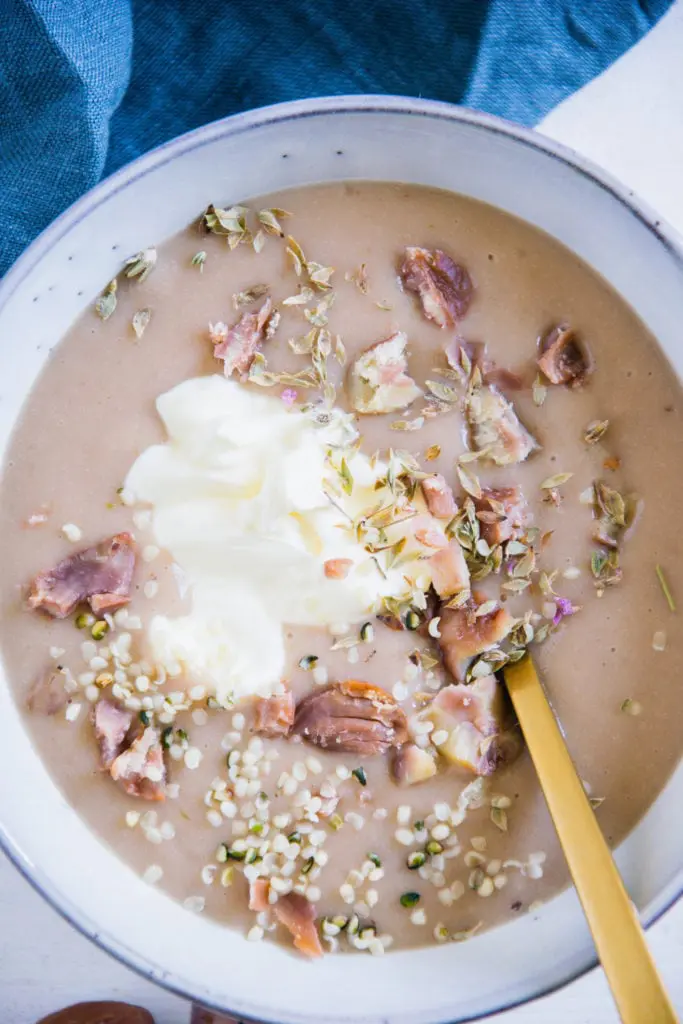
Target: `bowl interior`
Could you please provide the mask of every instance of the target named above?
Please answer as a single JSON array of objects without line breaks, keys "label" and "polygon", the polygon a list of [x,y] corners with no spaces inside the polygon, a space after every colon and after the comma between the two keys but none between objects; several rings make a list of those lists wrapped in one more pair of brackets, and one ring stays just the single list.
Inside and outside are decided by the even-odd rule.
[{"label": "bowl interior", "polygon": [[[125,256],[180,231],[211,200],[227,203],[305,183],[350,179],[401,181],[453,190],[491,203],[547,231],[592,265],[625,297],[659,341],[677,374],[683,370],[680,327],[683,317],[683,264],[677,242],[621,189],[557,146],[495,120],[429,102],[357,97],[290,104],[228,119],[168,144],[117,174],[76,204],[29,249],[0,286],[0,442],[3,452],[22,402],[50,352],[78,314],[116,272]],[[0,751],[0,777],[14,780],[0,795],[0,837],[8,853],[48,898],[89,936],[144,973],[205,1003],[246,1017],[289,1024],[381,1024],[424,1024],[467,1019],[516,1003],[563,983],[593,961],[592,945],[575,895],[567,891],[537,912],[466,943],[383,957],[328,957],[314,968],[273,945],[246,943],[241,935],[187,912],[143,882],[100,843],[61,796],[33,749],[5,682],[0,679],[0,717],[6,725]],[[683,830],[674,826],[683,797],[683,771],[680,767],[654,806],[618,851],[618,860],[630,892],[647,921],[660,912],[682,890]]]}]

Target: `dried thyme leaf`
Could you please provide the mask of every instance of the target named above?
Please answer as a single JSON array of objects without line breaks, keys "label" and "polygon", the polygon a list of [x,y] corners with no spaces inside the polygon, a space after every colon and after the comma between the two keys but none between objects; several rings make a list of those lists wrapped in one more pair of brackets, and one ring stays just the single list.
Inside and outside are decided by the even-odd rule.
[{"label": "dried thyme leaf", "polygon": [[126,278],[137,278],[140,282],[144,281],[155,266],[157,261],[157,252],[155,248],[147,248],[126,260],[124,265],[128,268],[125,272]]},{"label": "dried thyme leaf", "polygon": [[377,301],[374,304],[377,308],[383,311],[391,311],[393,307],[389,302],[385,300]]},{"label": "dried thyme leaf", "polygon": [[600,579],[604,565],[605,565],[607,557],[607,552],[600,550],[596,550],[591,553],[591,570],[592,574],[596,579]]},{"label": "dried thyme leaf", "polygon": [[662,567],[659,564],[655,566],[655,571],[663,593],[668,605],[669,609],[674,614],[676,610],[676,605],[663,571]]},{"label": "dried thyme leaf", "polygon": [[313,261],[308,261],[301,247],[292,236],[288,236],[286,251],[292,261],[297,276],[301,276],[305,272],[311,285],[318,291],[326,291],[331,288],[330,279],[335,269]]},{"label": "dried thyme leaf", "polygon": [[331,353],[332,345],[331,334],[324,328],[314,328],[314,336],[312,344],[311,359],[313,370],[320,388],[328,405],[333,405],[336,396],[334,386],[328,382],[327,365],[327,359]]},{"label": "dried thyme leaf", "polygon": [[[389,548],[386,558],[385,567],[387,570],[393,567],[397,562],[406,545],[407,539],[405,536],[401,538]],[[412,628],[409,625],[408,628]]]},{"label": "dried thyme leaf", "polygon": [[522,621],[513,628],[508,635],[508,642],[514,646],[518,646],[525,647],[534,640],[535,630],[529,621]]},{"label": "dried thyme leaf", "polygon": [[245,244],[249,241],[251,241],[251,235],[247,230],[243,234],[237,233],[231,233],[227,235],[228,248],[233,251],[241,244]]},{"label": "dried thyme leaf", "polygon": [[232,295],[232,302],[235,309],[239,309],[254,302],[268,294],[269,286],[265,284],[258,284]]},{"label": "dried thyme leaf", "polygon": [[306,266],[306,260],[302,249],[292,236],[288,236],[287,243],[286,254],[291,258],[295,272],[300,278]]},{"label": "dried thyme leaf", "polygon": [[546,641],[548,637],[553,631],[553,624],[550,622],[539,627],[535,632],[534,641],[536,644],[540,644]]},{"label": "dried thyme leaf", "polygon": [[626,527],[626,507],[625,502],[620,493],[599,480],[594,482],[594,499],[597,506],[610,522],[614,525],[621,528]]},{"label": "dried thyme leaf", "polygon": [[606,797],[589,797],[589,801],[591,808],[595,810],[601,806],[605,801]]},{"label": "dried thyme leaf", "polygon": [[132,327],[135,334],[138,339],[142,337],[151,319],[151,311],[148,307],[135,313],[132,319]]},{"label": "dried thyme leaf", "polygon": [[512,577],[519,578],[528,576],[535,570],[535,554],[533,550],[528,550],[515,564],[512,570]]},{"label": "dried thyme leaf", "polygon": [[491,553],[491,549],[489,544],[484,538],[480,538],[477,542],[475,548],[476,553],[487,559]]},{"label": "dried thyme leaf", "polygon": [[233,249],[242,242],[251,241],[251,235],[247,227],[246,219],[249,212],[248,208],[243,206],[235,206],[228,208],[222,208],[210,205],[203,216],[204,224],[210,232],[222,236],[227,237],[229,246]]},{"label": "dried thyme leaf", "polygon": [[563,500],[563,496],[558,488],[552,488],[544,492],[542,500],[545,504],[551,505],[555,507],[559,507]]},{"label": "dried thyme leaf", "polygon": [[334,267],[325,266],[319,263],[310,261],[306,264],[306,268],[311,284],[319,290],[324,291],[331,288],[330,279],[334,271]]},{"label": "dried thyme leaf", "polygon": [[207,257],[207,252],[202,250],[197,252],[192,258],[190,262],[192,266],[197,266],[202,273],[206,261]]},{"label": "dried thyme leaf", "polygon": [[623,573],[619,565],[619,559],[618,552],[614,550],[605,551],[604,549],[599,549],[592,552],[591,557],[591,570],[599,588],[615,585],[621,581]]},{"label": "dried thyme leaf", "polygon": [[313,329],[305,335],[298,338],[289,339],[288,343],[293,352],[298,355],[312,354],[314,344],[318,333]]},{"label": "dried thyme leaf", "polygon": [[298,293],[283,300],[282,305],[287,306],[292,306],[305,305],[312,301],[315,295],[314,291],[310,288],[306,286],[299,286],[300,288]]},{"label": "dried thyme leaf", "polygon": [[469,451],[465,452],[458,457],[458,461],[462,464],[483,460],[488,458],[491,451],[490,446],[476,451]]},{"label": "dried thyme leaf", "polygon": [[427,650],[423,650],[421,653],[421,663],[424,670],[428,671],[440,663],[439,659],[432,654]]},{"label": "dried thyme leaf", "polygon": [[319,386],[317,377],[311,370],[304,370],[300,373],[289,373],[285,372],[275,373],[267,370],[267,362],[262,353],[256,352],[249,371],[248,380],[252,383],[265,387],[270,387],[278,385],[307,388],[313,388]]},{"label": "dried thyme leaf", "polygon": [[471,596],[471,592],[468,590],[463,590],[445,602],[444,607],[454,609],[462,608],[469,603]]},{"label": "dried thyme leaf", "polygon": [[117,302],[117,280],[115,277],[105,288],[102,294],[95,304],[95,312],[104,322],[112,315],[116,308]]},{"label": "dried thyme leaf", "polygon": [[314,355],[317,351],[322,359],[327,359],[332,350],[332,340],[329,331],[322,329],[318,329],[316,333],[313,347]]},{"label": "dried thyme leaf", "polygon": [[482,927],[482,922],[479,922],[469,929],[453,932],[450,936],[451,941],[458,942],[466,941],[472,938]]},{"label": "dried thyme leaf", "polygon": [[473,368],[471,359],[464,346],[460,346],[459,353],[459,361],[460,365],[466,380],[470,377]]},{"label": "dried thyme leaf", "polygon": [[603,438],[609,426],[609,420],[601,421],[597,420],[589,423],[584,432],[583,437],[584,442],[590,446],[595,444]]},{"label": "dried thyme leaf", "polygon": [[637,716],[641,714],[642,710],[642,706],[638,701],[628,698],[621,702],[620,709],[621,711],[632,716]]},{"label": "dried thyme leaf", "polygon": [[480,580],[492,573],[499,573],[502,563],[502,547],[499,545],[493,548],[491,548],[480,539],[476,544],[475,553],[475,559],[482,558],[483,561],[473,560],[471,556],[468,560],[471,578],[474,580]]},{"label": "dried thyme leaf", "polygon": [[461,485],[466,493],[477,499],[481,498],[482,493],[481,486],[477,477],[464,466],[459,463],[456,466],[456,471]]},{"label": "dried thyme leaf", "polygon": [[[479,657],[468,669],[466,675],[466,682],[470,682],[479,678],[483,678],[491,674],[492,668],[492,663],[490,658]],[[495,662],[495,671],[507,662],[507,657],[500,652],[494,652],[500,655],[500,660]]]},{"label": "dried thyme leaf", "polygon": [[494,612],[498,606],[498,601],[494,599],[484,602],[476,607],[475,614],[475,619],[487,616]]},{"label": "dried thyme leaf", "polygon": [[421,414],[429,418],[434,418],[449,413],[453,410],[453,405],[441,402],[432,396],[427,396],[427,403],[420,411]]},{"label": "dried thyme leaf", "polygon": [[442,382],[426,380],[426,385],[430,393],[441,402],[449,405],[458,402],[459,398],[458,391],[453,387]]},{"label": "dried thyme leaf", "polygon": [[327,312],[334,302],[336,298],[336,294],[332,291],[328,291],[321,299],[317,306],[312,309],[304,309],[304,317],[315,327],[321,328],[327,326],[328,322]]},{"label": "dried thyme leaf", "polygon": [[269,375],[275,384],[297,387],[308,388],[316,388],[319,384],[317,377],[308,370],[305,370],[300,373],[289,373],[285,372],[273,373]]},{"label": "dried thyme leaf", "polygon": [[527,578],[514,578],[504,582],[501,586],[501,589],[511,593],[521,593],[529,587],[531,581]]},{"label": "dried thyme leaf", "polygon": [[441,453],[441,448],[439,444],[434,444],[427,448],[425,452],[424,457],[426,461],[432,461],[437,460]]},{"label": "dried thyme leaf", "polygon": [[399,420],[395,421],[390,424],[390,429],[397,431],[402,431],[407,432],[416,431],[420,429],[424,426],[425,420],[423,416],[420,416],[410,421],[404,420]]},{"label": "dried thyme leaf", "polygon": [[248,212],[247,207],[236,206],[228,208],[220,208],[211,204],[207,209],[203,217],[206,227],[212,232],[218,234],[226,234],[246,230],[246,216]]},{"label": "dried thyme leaf", "polygon": [[350,649],[359,645],[362,642],[360,638],[352,635],[340,638],[334,641],[330,647],[330,651]]},{"label": "dried thyme leaf", "polygon": [[540,488],[542,490],[554,490],[562,485],[572,478],[574,474],[570,472],[571,473],[562,473],[556,474],[548,478],[541,483]]},{"label": "dried thyme leaf", "polygon": [[498,807],[492,807],[490,814],[490,818],[493,824],[502,832],[507,832],[508,828],[508,818],[505,810]]},{"label": "dried thyme leaf", "polygon": [[534,404],[539,407],[543,405],[547,396],[547,386],[544,384],[543,379],[540,374],[537,374],[532,386],[532,396]]},{"label": "dried thyme leaf", "polygon": [[350,496],[352,494],[354,482],[353,477],[347,463],[345,458],[342,458],[338,472],[342,483],[342,488],[346,494]]},{"label": "dried thyme leaf", "polygon": [[333,354],[339,365],[343,367],[346,363],[347,357],[345,348],[341,337],[338,333],[334,338],[333,345]]},{"label": "dried thyme leaf", "polygon": [[253,248],[256,253],[260,253],[265,245],[265,235],[264,231],[260,230],[253,236],[252,243]]},{"label": "dried thyme leaf", "polygon": [[345,279],[350,282],[355,284],[358,290],[365,295],[368,291],[368,284],[367,267],[366,263],[362,263],[356,270],[345,275]]},{"label": "dried thyme leaf", "polygon": [[257,216],[259,221],[263,226],[266,232],[280,237],[284,237],[284,232],[280,223],[280,219],[284,219],[291,216],[290,212],[277,208],[269,208],[258,211]]},{"label": "dried thyme leaf", "polygon": [[539,578],[539,587],[543,595],[547,597],[555,597],[557,596],[553,588],[554,581],[558,574],[557,570],[556,570],[549,574],[544,571],[541,572]]}]

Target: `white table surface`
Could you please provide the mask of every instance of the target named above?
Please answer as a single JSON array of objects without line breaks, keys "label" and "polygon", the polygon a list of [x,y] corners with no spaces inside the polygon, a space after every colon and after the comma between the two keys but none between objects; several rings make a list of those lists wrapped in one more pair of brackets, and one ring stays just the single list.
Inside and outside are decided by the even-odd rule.
[{"label": "white table surface", "polygon": [[[683,59],[683,4],[677,3],[649,36],[608,71],[552,113],[539,129],[591,157],[634,189],[683,233]],[[157,1024],[188,1024],[188,1003],[147,982],[103,953],[63,921],[0,854],[0,1024],[32,1024],[42,1015],[75,1001],[96,998],[119,999],[144,1005],[156,1016]],[[602,971],[596,970],[552,996],[490,1019],[493,1024],[613,1024],[618,1021]],[[649,930],[650,945],[679,1013],[683,1014],[683,900]]]}]

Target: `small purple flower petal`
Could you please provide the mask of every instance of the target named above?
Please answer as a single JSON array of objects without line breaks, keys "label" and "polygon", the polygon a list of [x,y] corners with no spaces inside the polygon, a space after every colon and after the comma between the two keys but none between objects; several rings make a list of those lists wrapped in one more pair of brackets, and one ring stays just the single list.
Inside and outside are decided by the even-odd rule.
[{"label": "small purple flower petal", "polygon": [[291,407],[296,401],[297,397],[297,391],[291,388],[285,388],[282,393],[280,397],[284,404]]},{"label": "small purple flower petal", "polygon": [[556,613],[553,619],[553,624],[558,625],[564,617],[570,616],[574,614],[575,610],[570,600],[559,596],[556,600]]}]

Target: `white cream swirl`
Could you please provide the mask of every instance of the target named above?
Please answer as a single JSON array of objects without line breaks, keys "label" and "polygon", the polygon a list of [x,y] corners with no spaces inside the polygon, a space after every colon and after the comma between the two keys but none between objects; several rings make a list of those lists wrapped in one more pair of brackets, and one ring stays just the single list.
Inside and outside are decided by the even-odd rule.
[{"label": "white cream swirl", "polygon": [[[349,529],[349,521],[377,502],[375,483],[387,468],[356,451],[347,457],[354,483],[351,496],[343,494],[332,504],[323,489],[326,481],[339,491],[337,450],[354,434],[349,416],[335,409],[325,424],[297,408],[287,408],[279,398],[249,389],[218,375],[185,381],[159,398],[156,405],[169,439],[142,452],[130,471],[125,485],[139,501],[153,506],[153,530],[157,544],[168,551],[187,577],[191,595],[192,612],[180,617],[153,616],[148,631],[154,657],[171,675],[184,671],[195,682],[205,683],[219,699],[271,693],[280,682],[285,665],[284,624],[311,626],[358,622],[378,607],[383,596],[404,597],[410,593],[402,568],[389,569],[384,575]],[[325,561],[346,558],[354,564],[345,579],[331,579],[325,576]]]}]

